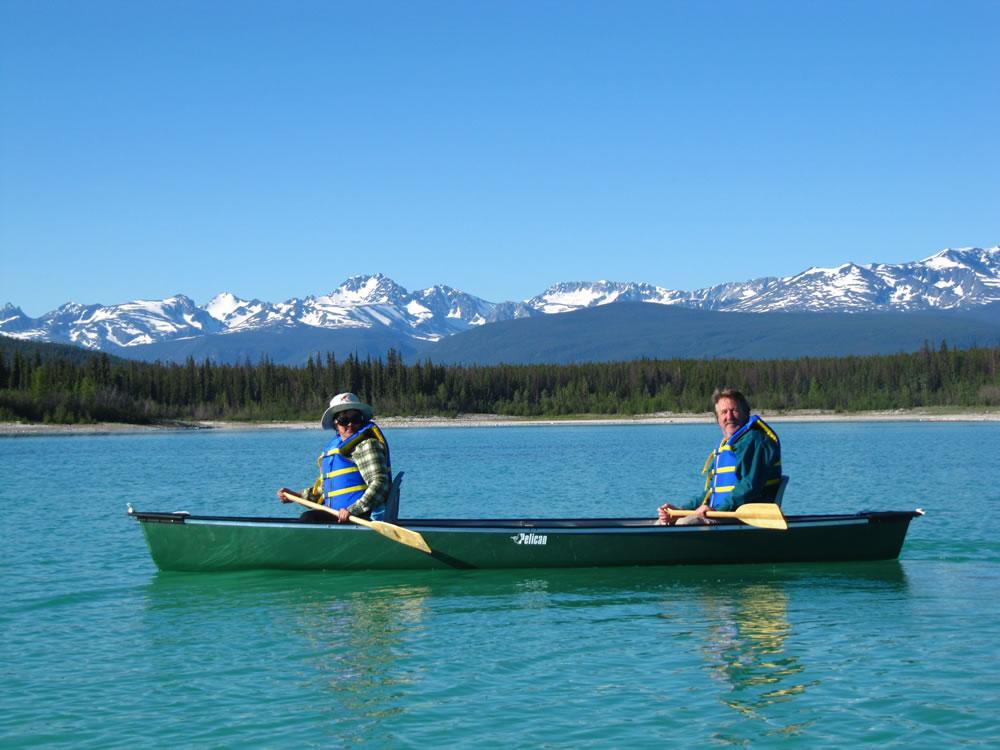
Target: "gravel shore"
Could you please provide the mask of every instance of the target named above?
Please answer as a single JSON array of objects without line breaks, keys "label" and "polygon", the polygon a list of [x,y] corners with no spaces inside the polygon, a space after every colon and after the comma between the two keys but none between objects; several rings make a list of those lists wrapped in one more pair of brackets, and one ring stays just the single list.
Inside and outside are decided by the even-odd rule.
[{"label": "gravel shore", "polygon": [[[471,414],[454,417],[375,417],[379,424],[387,428],[436,427],[492,427],[569,425],[682,424],[712,423],[712,415],[707,412],[702,414],[680,413],[659,413],[626,417],[598,417],[586,416],[558,419],[527,419],[490,414]],[[237,422],[213,421],[168,422],[152,425],[138,425],[115,423],[103,423],[84,425],[36,424],[13,422],[0,422],[0,435],[82,435],[128,433],[155,433],[204,429],[238,430],[289,429],[319,429],[318,419],[314,422]],[[945,422],[987,422],[1000,421],[1000,410],[947,411],[922,409],[846,413],[814,411],[801,411],[782,413],[768,413],[764,415],[771,423],[806,422],[897,421]]]}]

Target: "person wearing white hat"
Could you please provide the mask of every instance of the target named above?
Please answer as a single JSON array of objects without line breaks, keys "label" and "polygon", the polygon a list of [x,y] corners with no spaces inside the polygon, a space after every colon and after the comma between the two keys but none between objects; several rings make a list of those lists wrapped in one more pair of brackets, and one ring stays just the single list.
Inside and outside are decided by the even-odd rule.
[{"label": "person wearing white hat", "polygon": [[[341,393],[333,397],[321,420],[322,429],[334,429],[336,434],[317,459],[321,474],[313,486],[302,491],[301,495],[312,501],[337,510],[339,523],[347,522],[350,515],[380,520],[384,516],[385,504],[391,485],[391,468],[389,446],[380,428],[372,421],[374,414],[372,407],[364,403],[354,393]],[[310,510],[303,513],[300,518],[305,521],[329,523],[332,517],[324,511]],[[289,502],[282,493],[291,491],[283,487],[277,493],[281,502]]]}]

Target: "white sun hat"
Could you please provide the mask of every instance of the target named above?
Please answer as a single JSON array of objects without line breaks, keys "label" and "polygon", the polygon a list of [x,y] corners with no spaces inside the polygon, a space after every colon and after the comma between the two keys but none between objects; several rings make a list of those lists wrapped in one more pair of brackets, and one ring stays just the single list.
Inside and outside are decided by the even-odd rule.
[{"label": "white sun hat", "polygon": [[360,411],[366,420],[370,420],[374,413],[372,407],[364,403],[354,393],[341,393],[333,397],[330,402],[329,406],[323,414],[321,422],[323,429],[333,429],[335,415],[344,411],[355,410]]}]

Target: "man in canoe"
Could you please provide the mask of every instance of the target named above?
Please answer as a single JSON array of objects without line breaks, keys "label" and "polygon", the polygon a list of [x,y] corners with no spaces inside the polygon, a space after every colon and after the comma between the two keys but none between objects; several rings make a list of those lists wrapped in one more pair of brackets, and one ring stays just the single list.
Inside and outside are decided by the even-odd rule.
[{"label": "man in canoe", "polygon": [[[732,512],[745,503],[762,503],[775,502],[781,480],[781,453],[779,440],[775,432],[758,416],[750,416],[750,405],[742,393],[733,389],[718,389],[713,393],[714,411],[723,436],[719,444],[711,453],[702,471],[706,476],[704,494],[686,503],[666,503],[658,509],[659,523],[667,525],[679,524],[683,525],[714,523],[706,514],[710,511]],[[683,510],[695,509],[693,513],[677,516],[669,513],[670,509]]]},{"label": "man in canoe", "polygon": [[[333,397],[321,420],[323,429],[334,429],[336,434],[317,459],[320,470],[319,477],[313,486],[302,491],[301,495],[307,500],[324,505],[337,511],[338,522],[345,523],[352,516],[380,520],[384,515],[386,501],[390,491],[391,475],[389,447],[381,430],[373,421],[373,409],[352,393],[342,393]],[[321,510],[306,510],[300,518],[307,521],[330,523],[333,515]],[[281,502],[289,502],[284,493],[292,491],[283,487],[277,493]]]}]

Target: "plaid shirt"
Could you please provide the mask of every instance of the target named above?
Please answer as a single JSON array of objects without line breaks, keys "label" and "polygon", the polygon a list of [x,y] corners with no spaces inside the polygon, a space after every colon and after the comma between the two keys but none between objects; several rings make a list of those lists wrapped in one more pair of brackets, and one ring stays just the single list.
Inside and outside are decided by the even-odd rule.
[{"label": "plaid shirt", "polygon": [[[367,488],[361,498],[347,508],[350,515],[367,516],[373,510],[384,504],[388,497],[391,481],[384,448],[378,440],[370,439],[359,442],[349,458],[357,465],[363,480],[367,484]],[[318,503],[323,503],[322,475],[316,483],[301,494]]]}]

